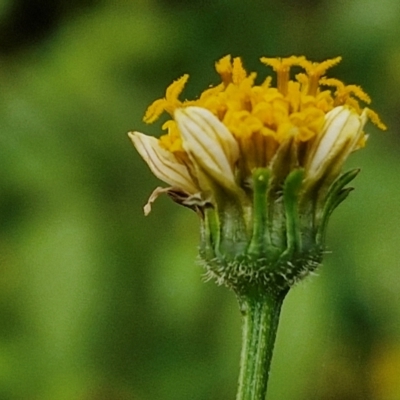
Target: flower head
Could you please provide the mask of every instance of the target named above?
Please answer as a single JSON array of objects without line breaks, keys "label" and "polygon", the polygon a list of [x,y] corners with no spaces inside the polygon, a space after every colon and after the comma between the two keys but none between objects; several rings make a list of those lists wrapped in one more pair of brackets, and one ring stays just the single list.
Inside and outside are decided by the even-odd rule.
[{"label": "flower head", "polygon": [[[261,62],[275,71],[275,84],[270,76],[256,84],[256,73],[249,73],[244,69],[241,59],[225,56],[214,65],[221,79],[221,84],[207,88],[196,100],[179,100],[189,75],[184,75],[169,86],[164,97],[153,102],[146,111],[144,122],[153,123],[164,111],[172,117],[162,126],[167,132],[158,139],[136,132],[129,133],[134,145],[157,177],[172,186],[154,191],[145,209],[147,214],[150,210],[150,203],[162,192],[168,193],[175,201],[196,210],[201,217],[203,229],[202,254],[209,265],[218,260],[210,269],[215,276],[226,283],[230,268],[243,264],[241,260],[257,254],[257,260],[264,259],[267,271],[279,265],[285,270],[283,282],[295,281],[302,272],[313,269],[309,265],[319,263],[323,246],[323,236],[330,213],[346,196],[349,191],[343,187],[355,176],[354,172],[341,175],[343,163],[352,152],[363,147],[367,138],[364,127],[368,119],[382,129],[387,129],[376,113],[363,105],[370,103],[370,97],[357,85],[347,85],[336,79],[326,77],[327,70],[341,61],[339,57],[319,63],[308,61],[305,57],[261,58]],[[288,268],[288,254],[297,259],[302,268]],[[262,275],[262,279],[267,280],[269,272]],[[255,279],[253,270],[250,275]]]}]

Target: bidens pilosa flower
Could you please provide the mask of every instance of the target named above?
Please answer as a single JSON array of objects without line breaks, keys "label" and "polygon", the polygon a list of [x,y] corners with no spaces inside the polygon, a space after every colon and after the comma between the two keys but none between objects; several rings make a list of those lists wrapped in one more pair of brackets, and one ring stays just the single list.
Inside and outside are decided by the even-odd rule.
[{"label": "bidens pilosa flower", "polygon": [[347,197],[351,188],[344,187],[357,175],[358,169],[341,174],[343,163],[352,152],[363,147],[367,137],[363,129],[368,119],[380,128],[385,129],[377,114],[362,104],[370,104],[370,97],[357,85],[346,85],[339,80],[325,76],[327,70],[340,62],[340,57],[317,63],[309,61],[305,57],[261,58],[261,62],[275,71],[276,81],[270,76],[257,85],[255,73],[249,73],[244,69],[241,59],[225,56],[215,64],[222,82],[205,90],[198,99],[181,101],[179,97],[188,79],[188,75],[183,76],[168,87],[164,98],[156,100],[147,110],[143,121],[151,124],[165,111],[172,117],[162,127],[168,132],[158,139],[136,132],[129,133],[134,145],[155,175],[171,187],[155,189],[144,209],[149,214],[151,204],[159,194],[165,192],[175,201],[196,211],[202,221],[200,254],[210,275],[240,293],[257,288],[271,292],[285,292],[298,280],[314,270],[321,263],[324,246],[324,236],[328,219],[334,208]]}]

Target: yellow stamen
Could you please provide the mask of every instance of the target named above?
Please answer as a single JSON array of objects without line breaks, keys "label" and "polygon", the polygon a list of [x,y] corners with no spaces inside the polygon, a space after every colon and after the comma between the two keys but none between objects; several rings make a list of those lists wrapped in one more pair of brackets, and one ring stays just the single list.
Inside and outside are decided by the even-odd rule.
[{"label": "yellow stamen", "polygon": [[230,83],[231,82],[232,72],[232,66],[231,57],[232,56],[229,55],[225,56],[215,63],[215,67],[217,72],[220,76],[222,80],[226,85]]},{"label": "yellow stamen", "polygon": [[175,121],[173,120],[168,120],[163,124],[162,129],[164,130],[168,130],[168,133],[160,138],[160,146],[167,149],[173,153],[183,151],[182,144],[182,140]]},{"label": "yellow stamen", "polygon": [[144,122],[149,123],[149,124],[155,122],[161,115],[165,110],[166,101],[163,97],[163,99],[158,99],[153,102],[146,110],[144,118],[143,117]]},{"label": "yellow stamen", "polygon": [[335,97],[335,104],[337,105],[346,104],[347,100],[353,96],[366,103],[366,104],[370,104],[371,102],[369,95],[364,92],[360,86],[354,85],[346,85],[338,79],[330,78],[321,78],[319,82],[321,86],[328,86],[336,88]]},{"label": "yellow stamen", "polygon": [[378,114],[372,110],[368,108],[367,113],[367,114],[371,121],[373,123],[379,128],[382,130],[387,130],[387,126],[382,122]]},{"label": "yellow stamen", "polygon": [[287,86],[290,76],[290,68],[293,66],[299,65],[306,59],[302,57],[291,56],[287,58],[269,58],[263,57],[259,60],[267,66],[271,66],[277,74],[277,87],[280,92],[285,95],[287,92]]},{"label": "yellow stamen", "polygon": [[328,69],[336,65],[341,61],[341,57],[336,57],[336,58],[323,61],[322,63],[311,62],[305,59],[301,60],[300,64],[306,71],[309,78],[308,94],[312,95],[316,95],[318,87],[320,77],[324,75]]},{"label": "yellow stamen", "polygon": [[182,102],[177,99],[183,90],[190,75],[186,74],[180,78],[175,81],[166,89],[166,93],[165,98],[159,99],[153,102],[148,108],[143,119],[147,123],[152,123],[157,120],[164,111],[168,112],[172,116],[175,109],[182,106]]},{"label": "yellow stamen", "polygon": [[169,101],[173,101],[177,100],[177,99],[183,90],[186,84],[189,77],[188,73],[183,75],[183,76],[175,81],[167,88],[166,93],[166,100]]},{"label": "yellow stamen", "polygon": [[245,79],[247,74],[244,68],[243,67],[241,59],[239,57],[235,57],[233,61],[232,76],[232,82],[237,85],[238,85]]}]

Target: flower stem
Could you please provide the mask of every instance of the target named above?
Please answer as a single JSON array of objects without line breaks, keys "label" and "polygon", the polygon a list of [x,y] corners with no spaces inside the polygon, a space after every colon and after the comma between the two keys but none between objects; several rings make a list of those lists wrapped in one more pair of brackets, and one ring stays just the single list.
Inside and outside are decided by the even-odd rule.
[{"label": "flower stem", "polygon": [[239,380],[239,385],[236,400],[265,400],[272,356],[278,326],[281,307],[286,293],[275,296],[264,293],[253,296],[238,296],[243,318],[242,345]]}]

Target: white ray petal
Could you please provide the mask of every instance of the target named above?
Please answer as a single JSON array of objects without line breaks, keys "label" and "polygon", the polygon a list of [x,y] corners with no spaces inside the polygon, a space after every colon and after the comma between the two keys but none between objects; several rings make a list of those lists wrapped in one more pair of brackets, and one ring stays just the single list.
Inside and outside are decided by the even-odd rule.
[{"label": "white ray petal", "polygon": [[160,147],[158,139],[138,132],[131,132],[128,134],[139,153],[146,162],[153,173],[156,177],[172,186],[180,189],[190,194],[193,194],[199,191],[199,190],[191,177],[186,166],[178,161],[174,154]]},{"label": "white ray petal", "polygon": [[198,107],[188,107],[184,109],[177,109],[175,112],[175,119],[183,140],[183,147],[195,164],[199,165],[203,170],[223,186],[230,187],[235,184],[234,169],[236,163],[239,157],[239,149],[238,144],[233,136],[224,124],[208,110]]},{"label": "white ray petal", "polygon": [[366,121],[365,115],[360,116],[354,111],[346,107],[341,106],[335,108],[326,115],[326,120],[320,140],[315,143],[315,150],[311,156],[308,169],[309,175],[313,176],[317,174],[321,169],[326,164],[335,157],[339,153],[343,153],[343,163],[346,156],[353,150],[360,137],[364,125]]}]

